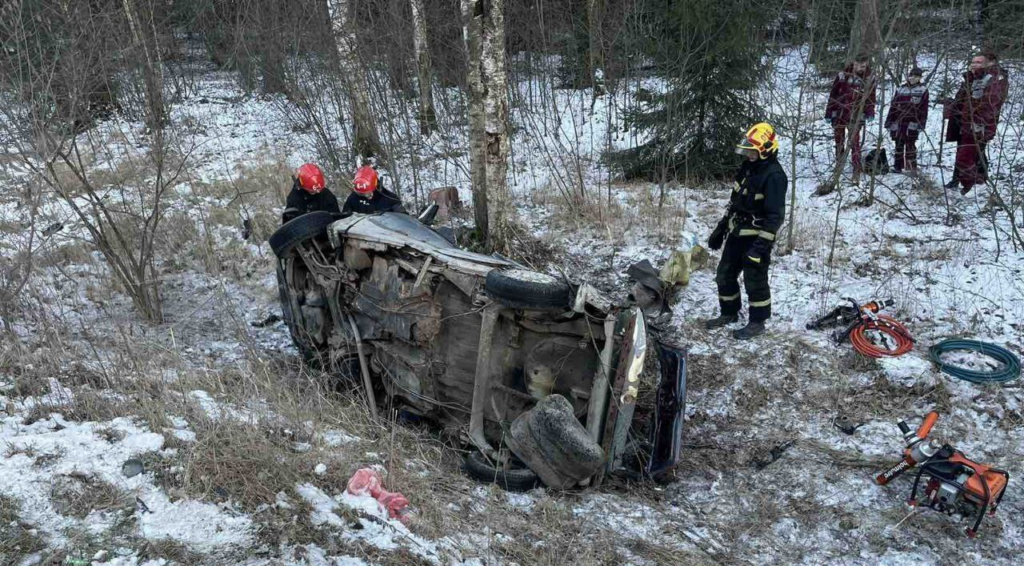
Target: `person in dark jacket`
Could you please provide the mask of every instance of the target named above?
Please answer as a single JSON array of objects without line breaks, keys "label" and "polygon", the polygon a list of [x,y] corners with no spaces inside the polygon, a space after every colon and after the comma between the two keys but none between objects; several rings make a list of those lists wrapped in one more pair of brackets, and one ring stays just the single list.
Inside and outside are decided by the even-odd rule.
[{"label": "person in dark jacket", "polygon": [[995,136],[1001,109],[1007,98],[1009,81],[1006,72],[998,64],[997,56],[992,51],[973,57],[969,71],[964,74],[964,80],[954,100],[944,107],[944,118],[950,120],[946,130],[946,140],[958,143],[953,178],[945,188],[955,188],[960,185],[962,194],[966,195],[973,186],[987,182],[987,162],[986,151],[987,145]]},{"label": "person in dark jacket", "polygon": [[876,107],[876,82],[871,70],[868,57],[861,55],[837,75],[833,82],[826,109],[825,119],[831,124],[834,134],[836,166],[841,168],[845,165],[843,157],[846,155],[847,143],[853,166],[853,184],[859,183],[861,171],[861,131],[865,121],[874,120]]},{"label": "person in dark jacket", "polygon": [[922,83],[923,70],[915,66],[910,72],[907,83],[897,88],[886,118],[885,125],[895,143],[894,170],[897,174],[906,171],[912,174],[917,172],[917,157],[916,143],[921,131],[923,131],[927,121],[929,101],[929,93],[926,85]]},{"label": "person in dark jacket", "polygon": [[282,215],[282,222],[285,223],[297,217],[310,212],[319,211],[324,211],[336,214],[341,213],[338,202],[334,194],[326,188],[325,178],[323,172],[316,164],[306,163],[299,167],[296,175],[293,179],[293,186],[286,200],[286,207]]},{"label": "person in dark jacket", "polygon": [[710,236],[708,243],[710,249],[717,250],[724,247],[716,275],[716,282],[719,294],[720,316],[704,322],[707,329],[715,329],[738,321],[741,304],[739,277],[742,272],[749,305],[749,320],[746,326],[733,332],[736,339],[748,339],[765,332],[765,322],[771,315],[771,296],[768,278],[771,251],[778,231],[784,220],[787,177],[777,158],[778,144],[773,127],[766,123],[760,123],[750,128],[736,150],[747,158],[737,173],[727,212]]},{"label": "person in dark jacket", "polygon": [[343,213],[373,214],[383,212],[406,212],[399,197],[395,194],[381,186],[377,172],[372,166],[367,165],[360,168],[355,174],[352,192],[346,200],[342,209]]}]

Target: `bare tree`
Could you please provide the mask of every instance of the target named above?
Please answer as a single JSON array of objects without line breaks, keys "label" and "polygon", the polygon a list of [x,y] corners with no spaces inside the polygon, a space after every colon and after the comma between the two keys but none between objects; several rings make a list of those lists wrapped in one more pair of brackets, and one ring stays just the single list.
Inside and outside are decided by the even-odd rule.
[{"label": "bare tree", "polygon": [[506,63],[503,0],[462,0],[469,59],[468,65],[471,171],[476,222],[480,236],[489,250],[505,243],[512,213],[507,184],[509,145],[508,116],[508,93]]},{"label": "bare tree", "polygon": [[[37,14],[22,13],[1,23],[3,36],[8,39],[7,48],[0,52],[0,67],[18,71],[2,75],[0,90],[14,95],[10,103],[0,104],[0,131],[5,135],[18,163],[32,175],[33,181],[63,202],[91,243],[101,253],[115,280],[121,285],[143,317],[154,322],[162,320],[159,274],[154,250],[165,210],[165,196],[176,184],[190,150],[174,152],[165,130],[168,102],[163,95],[163,59],[158,30],[166,27],[157,18],[157,3],[147,0],[125,0],[79,6],[55,2]],[[78,87],[54,92],[59,84],[74,85],[97,72],[96,63],[116,56],[121,55],[127,80],[141,81],[146,132],[140,135],[131,126],[115,131],[84,127],[77,118],[81,113],[52,112],[54,98],[60,96],[70,109],[88,107],[90,93]],[[56,32],[44,55],[39,57],[37,40],[44,34]],[[127,39],[127,45],[109,45],[92,37],[113,35]],[[118,168],[96,167],[96,163],[116,164]],[[87,52],[106,47],[112,51]]]},{"label": "bare tree", "polygon": [[423,4],[423,0],[410,0],[414,30],[413,35],[415,56],[417,61],[419,96],[419,114],[420,130],[422,134],[428,134],[438,125],[433,101],[431,56],[428,41],[426,14]]},{"label": "bare tree", "polygon": [[352,5],[347,0],[326,0],[338,59],[341,68],[338,72],[350,100],[353,125],[353,151],[361,156],[380,155],[382,148],[375,121],[371,111],[370,98],[366,81],[359,78],[364,69],[359,63],[356,51],[356,37],[350,17]]}]

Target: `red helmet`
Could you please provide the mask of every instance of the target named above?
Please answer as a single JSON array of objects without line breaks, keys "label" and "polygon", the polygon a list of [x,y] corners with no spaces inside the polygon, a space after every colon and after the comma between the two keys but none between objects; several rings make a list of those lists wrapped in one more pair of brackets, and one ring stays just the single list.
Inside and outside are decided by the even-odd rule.
[{"label": "red helmet", "polygon": [[376,189],[378,185],[378,175],[375,169],[370,166],[363,166],[357,170],[353,182],[353,190],[357,193],[364,195],[372,194]]},{"label": "red helmet", "polygon": [[325,188],[325,178],[321,169],[316,165],[312,163],[306,163],[299,167],[297,172],[299,184],[302,189],[311,194],[317,194]]}]

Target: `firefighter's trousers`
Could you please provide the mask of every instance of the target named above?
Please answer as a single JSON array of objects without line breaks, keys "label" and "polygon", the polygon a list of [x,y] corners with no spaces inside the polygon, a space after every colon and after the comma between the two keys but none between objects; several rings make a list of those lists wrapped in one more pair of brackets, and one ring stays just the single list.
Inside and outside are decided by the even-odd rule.
[{"label": "firefighter's trousers", "polygon": [[749,319],[753,322],[763,321],[771,317],[771,296],[768,277],[770,257],[766,255],[758,266],[754,267],[745,264],[744,259],[758,236],[738,236],[730,234],[725,243],[721,259],[717,269],[716,280],[718,289],[721,314],[727,316],[738,314],[741,307],[741,299],[739,277],[742,272],[749,305]]}]

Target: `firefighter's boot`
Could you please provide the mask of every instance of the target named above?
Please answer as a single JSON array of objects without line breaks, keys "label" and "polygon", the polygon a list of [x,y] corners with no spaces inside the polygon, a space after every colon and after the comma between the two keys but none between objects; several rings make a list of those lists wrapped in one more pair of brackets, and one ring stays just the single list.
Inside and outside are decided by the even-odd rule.
[{"label": "firefighter's boot", "polygon": [[738,315],[721,315],[718,317],[704,321],[704,326],[706,330],[711,330],[719,328],[738,322]]},{"label": "firefighter's boot", "polygon": [[735,339],[742,340],[753,338],[765,332],[765,323],[762,321],[750,321],[746,326],[733,332],[733,336]]}]

